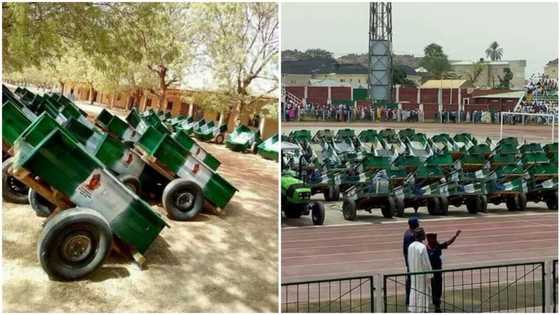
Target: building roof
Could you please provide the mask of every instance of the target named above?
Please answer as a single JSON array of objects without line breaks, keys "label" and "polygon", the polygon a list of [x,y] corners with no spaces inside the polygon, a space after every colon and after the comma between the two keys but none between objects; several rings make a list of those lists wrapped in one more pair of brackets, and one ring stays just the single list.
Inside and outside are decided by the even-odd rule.
[{"label": "building roof", "polygon": [[421,88],[446,88],[444,89],[457,88],[466,87],[467,80],[429,80],[422,84]]},{"label": "building roof", "polygon": [[345,64],[337,63],[334,59],[323,59],[300,60],[296,61],[282,61],[282,72],[285,74],[327,74],[331,73],[344,74],[368,74],[368,68],[360,64]]},{"label": "building roof", "polygon": [[550,61],[546,64],[547,66],[558,65],[558,58],[555,59]]},{"label": "building roof", "polygon": [[405,71],[406,75],[417,75],[417,74],[416,70],[412,67],[407,65],[400,64],[395,66],[399,67],[404,73]]},{"label": "building roof", "polygon": [[523,91],[511,91],[509,92],[499,93],[483,95],[477,96],[472,97],[474,98],[521,98],[525,96],[525,92]]}]

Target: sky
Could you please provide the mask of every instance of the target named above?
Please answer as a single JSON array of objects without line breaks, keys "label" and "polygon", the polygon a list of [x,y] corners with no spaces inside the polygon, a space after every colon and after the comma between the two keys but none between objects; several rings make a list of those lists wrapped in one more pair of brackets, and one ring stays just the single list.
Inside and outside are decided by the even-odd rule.
[{"label": "sky", "polygon": [[[558,57],[558,4],[554,3],[404,3],[392,3],[393,29],[393,52],[399,54],[412,54],[418,57],[423,56],[423,48],[433,42],[442,46],[450,60],[476,60],[485,56],[484,51],[493,41],[497,41],[504,50],[503,60],[527,59],[526,76],[536,73],[542,73],[545,63]],[[352,53],[367,53],[368,41],[369,3],[281,3],[281,49],[298,49],[321,48],[332,52],[337,56]]]}]

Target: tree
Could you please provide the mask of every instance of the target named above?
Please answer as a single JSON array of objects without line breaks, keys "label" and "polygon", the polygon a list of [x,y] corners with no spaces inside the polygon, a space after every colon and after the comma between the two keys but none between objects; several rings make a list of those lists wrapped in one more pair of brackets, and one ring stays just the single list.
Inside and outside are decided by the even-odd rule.
[{"label": "tree", "polygon": [[479,60],[478,62],[472,64],[471,71],[471,72],[466,74],[466,77],[469,82],[474,85],[484,70],[484,62],[483,60]]},{"label": "tree", "polygon": [[407,74],[406,73],[401,65],[395,65],[392,70],[392,75],[393,85],[413,86],[417,86],[414,82],[407,78]]},{"label": "tree", "polygon": [[496,41],[495,41],[490,44],[490,45],[485,51],[487,58],[488,58],[492,61],[498,61],[502,60],[503,54],[503,50]]},{"label": "tree", "polygon": [[504,68],[503,70],[504,76],[502,77],[498,75],[498,78],[500,82],[498,88],[505,89],[509,89],[511,85],[511,81],[513,78],[513,73],[510,68]]},{"label": "tree", "polygon": [[196,5],[199,31],[205,37],[204,50],[208,56],[208,61],[206,65],[211,71],[220,88],[230,95],[235,103],[228,119],[228,125],[231,130],[241,113],[248,109],[253,110],[255,105],[278,89],[278,78],[277,74],[278,60],[278,18],[277,5],[273,3],[202,3]]},{"label": "tree", "polygon": [[442,47],[434,43],[433,43],[425,47],[424,52],[424,56],[420,62],[420,66],[424,67],[430,74],[430,78],[443,79],[451,70],[451,66],[449,62],[446,54],[444,54]]},{"label": "tree", "polygon": [[332,53],[326,50],[322,49],[307,49],[304,53],[304,58],[307,59],[325,59],[334,60],[333,55]]}]

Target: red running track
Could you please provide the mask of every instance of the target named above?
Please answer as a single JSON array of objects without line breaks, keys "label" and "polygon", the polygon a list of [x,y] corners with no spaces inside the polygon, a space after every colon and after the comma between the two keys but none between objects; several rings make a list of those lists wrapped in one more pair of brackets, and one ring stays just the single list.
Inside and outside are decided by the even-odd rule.
[{"label": "red running track", "polygon": [[[283,228],[281,239],[282,256],[281,261],[282,283],[356,276],[371,275],[377,273],[397,273],[404,272],[404,264],[402,254],[402,237],[407,226],[406,222],[382,224],[349,224],[334,226]],[[444,252],[444,268],[453,268],[515,262],[540,260],[546,257],[558,255],[558,227],[557,212],[542,214],[517,214],[509,216],[483,217],[476,217],[453,220],[423,220],[420,225],[428,232],[437,232],[439,241],[444,241],[451,237],[457,229],[462,229],[462,234],[452,246]]]}]

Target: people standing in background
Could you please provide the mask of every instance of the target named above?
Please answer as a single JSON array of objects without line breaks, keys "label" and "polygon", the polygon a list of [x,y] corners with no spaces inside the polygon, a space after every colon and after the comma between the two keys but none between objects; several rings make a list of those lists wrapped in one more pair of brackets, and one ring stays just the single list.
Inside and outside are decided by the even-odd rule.
[{"label": "people standing in background", "polygon": [[[456,239],[460,234],[462,230],[458,230],[454,236],[446,242],[440,243],[437,240],[437,233],[429,233],[426,235],[427,239],[427,250],[431,265],[433,270],[442,270],[442,250],[448,248]],[[442,272],[435,272],[431,281],[432,293],[432,301],[434,305],[436,314],[437,313],[441,312],[441,298],[443,289],[442,276]]]},{"label": "people standing in background", "polygon": [[431,301],[431,279],[433,275],[430,273],[422,273],[431,271],[432,269],[426,246],[424,243],[425,235],[424,229],[419,227],[414,230],[414,236],[415,240],[408,248],[408,257],[409,273],[420,273],[422,274],[415,274],[410,276],[411,285],[410,289],[409,304],[408,310],[412,313],[425,313],[429,312],[429,308]]},{"label": "people standing in background", "polygon": [[[408,247],[415,241],[414,234],[414,230],[419,227],[419,221],[417,217],[411,217],[408,221],[409,228],[405,231],[403,238],[403,254],[407,271],[409,273],[408,254]],[[406,283],[406,305],[409,306],[410,284],[410,278],[411,277],[407,276]]]}]

